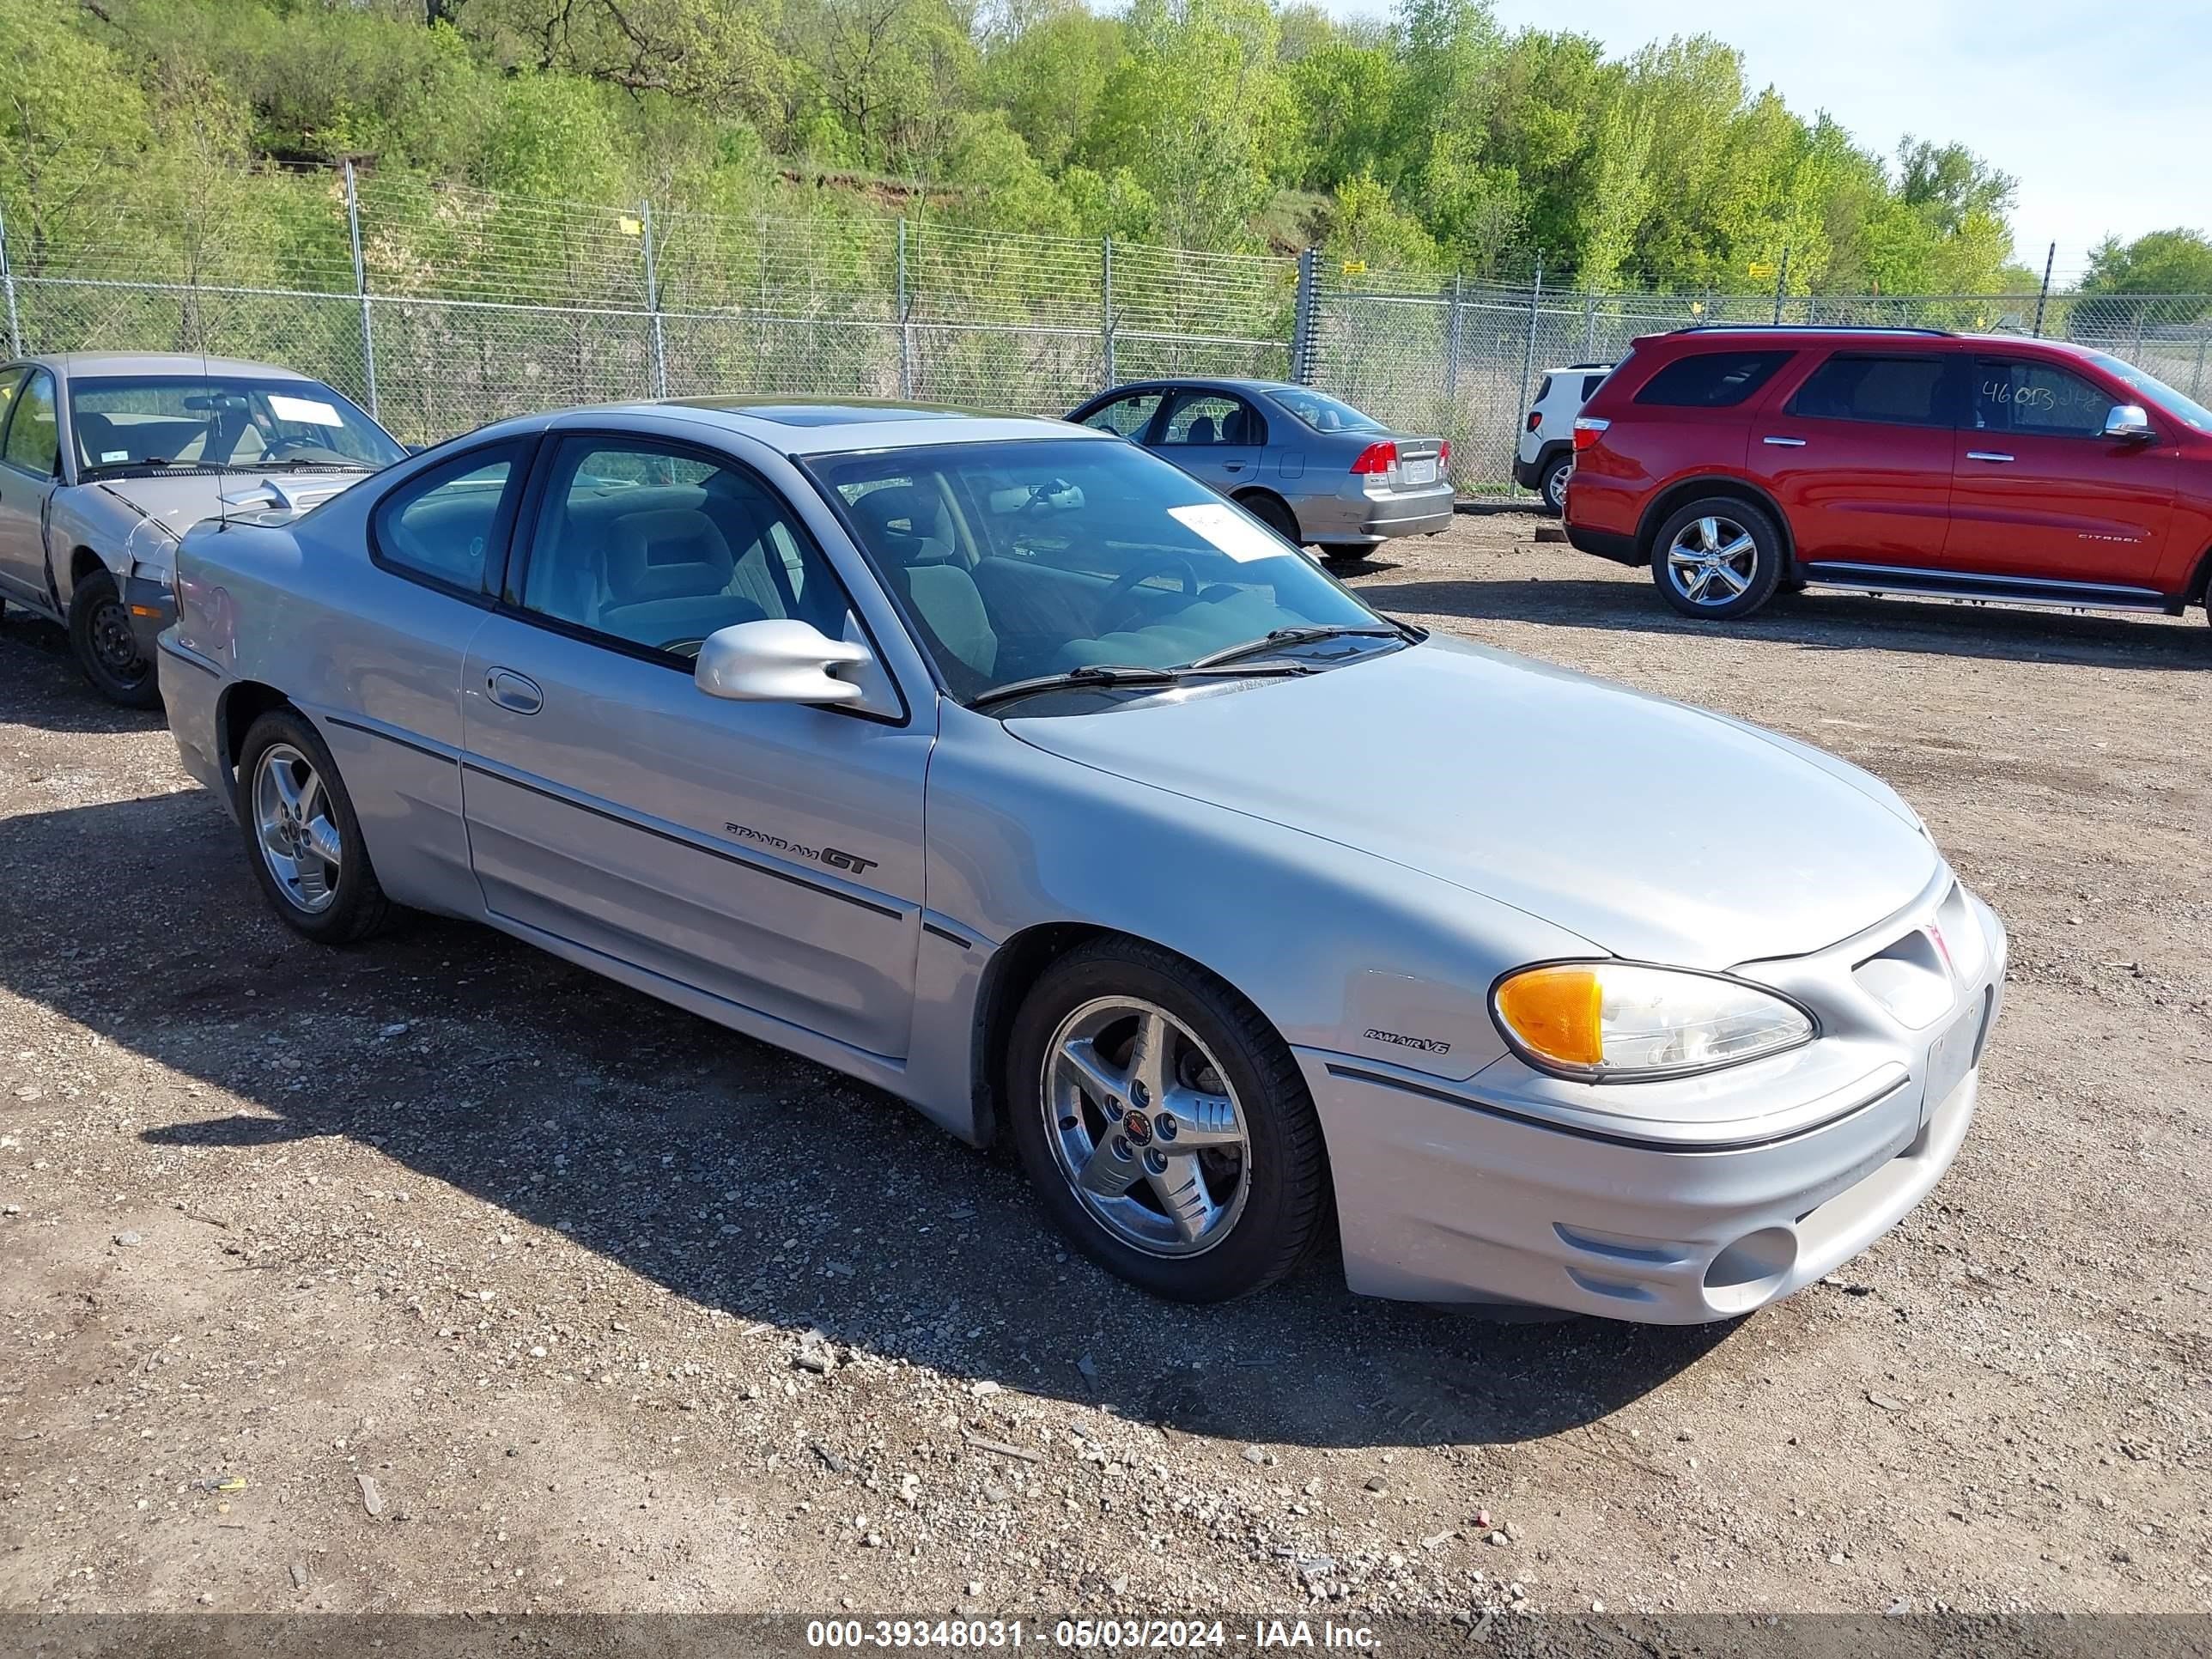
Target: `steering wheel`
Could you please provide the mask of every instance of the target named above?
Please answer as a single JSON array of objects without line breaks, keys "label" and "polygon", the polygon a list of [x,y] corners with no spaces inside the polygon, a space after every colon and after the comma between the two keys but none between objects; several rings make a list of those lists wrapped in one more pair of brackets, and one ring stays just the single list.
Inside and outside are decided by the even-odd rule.
[{"label": "steering wheel", "polygon": [[1138,562],[1115,578],[1101,598],[1098,610],[1100,635],[1117,631],[1125,619],[1123,611],[1133,612],[1136,608],[1129,603],[1133,589],[1153,574],[1170,570],[1179,574],[1188,601],[1196,601],[1203,586],[1190,560],[1181,553],[1160,553]]}]

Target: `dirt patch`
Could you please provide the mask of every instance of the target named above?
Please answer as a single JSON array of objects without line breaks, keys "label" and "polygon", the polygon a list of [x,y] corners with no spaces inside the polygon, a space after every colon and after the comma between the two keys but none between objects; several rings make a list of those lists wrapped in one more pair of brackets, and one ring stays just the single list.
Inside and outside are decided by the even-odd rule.
[{"label": "dirt patch", "polygon": [[2206,1608],[2206,1104],[2212,1093],[2210,630],[2203,624],[1799,595],[1732,628],[1677,619],[1641,574],[1529,539],[1535,520],[1501,514],[1385,556],[1353,577],[1376,604],[1438,627],[1758,720],[1844,754],[1896,783],[2013,931],[2014,969],[1973,1135],[1933,1199],[1844,1273],[1738,1327],[1680,1332],[1589,1322],[1508,1325],[1351,1298],[1326,1267],[1258,1301],[1212,1310],[1158,1305],[1062,1251],[1010,1167],[961,1148],[897,1103],[470,927],[425,921],[361,951],[318,951],[268,917],[228,820],[184,778],[159,719],[107,711],[77,681],[53,632],[11,618],[0,634],[0,1606],[20,1608],[1162,1611],[1334,1607],[1439,1615],[1521,1605],[1552,1610]]}]

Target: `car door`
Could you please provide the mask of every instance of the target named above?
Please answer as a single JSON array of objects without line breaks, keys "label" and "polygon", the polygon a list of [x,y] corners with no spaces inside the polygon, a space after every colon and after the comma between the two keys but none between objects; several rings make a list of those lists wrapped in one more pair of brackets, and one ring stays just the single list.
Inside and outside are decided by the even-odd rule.
[{"label": "car door", "polygon": [[700,691],[692,677],[698,641],[724,626],[766,617],[799,617],[833,635],[858,637],[845,592],[794,512],[763,479],[727,455],[649,435],[564,435],[542,459],[499,609],[473,641],[463,676],[465,804],[472,863],[487,909],[510,923],[887,1058],[905,1054],[922,893],[922,799],[934,718],[719,699]]},{"label": "car door", "polygon": [[[2103,428],[2111,409],[2136,397],[2085,372],[2040,357],[1984,352],[1974,360],[1966,421],[1956,434],[1952,515],[1945,560],[1954,570],[2033,582],[2148,588],[2154,583],[2172,519],[2179,452],[2168,430],[2148,442],[2106,438]],[[2155,432],[2166,418],[2154,410],[2149,417]]]},{"label": "car door", "polygon": [[1870,565],[1918,570],[1936,568],[1942,562],[1952,489],[1952,443],[1964,360],[1942,351],[1844,351],[1831,354],[1814,366],[1797,386],[1755,414],[1746,465],[1782,505],[1800,563]]},{"label": "car door", "polygon": [[[372,580],[349,582],[335,563],[313,611],[309,632],[293,648],[313,668],[293,692],[320,712],[323,732],[352,795],[366,842],[379,847],[379,875],[393,898],[426,908],[471,915],[478,904],[470,863],[461,793],[461,679],[468,641],[490,614],[533,441],[511,438],[470,447],[413,470],[391,483],[358,486],[380,493],[366,505],[365,532]],[[303,553],[316,562],[329,546],[316,534],[317,519],[301,534]],[[342,524],[351,503],[343,499],[331,509]]]},{"label": "car door", "polygon": [[1257,477],[1261,452],[1267,441],[1266,425],[1257,411],[1245,399],[1218,388],[1195,387],[1176,391],[1167,409],[1153,447],[1165,459],[1225,495]]},{"label": "car door", "polygon": [[4,417],[4,431],[0,431],[0,594],[46,610],[52,605],[46,581],[45,532],[48,501],[60,481],[60,459],[56,389],[53,376],[44,368],[10,372],[0,383],[0,417]]}]

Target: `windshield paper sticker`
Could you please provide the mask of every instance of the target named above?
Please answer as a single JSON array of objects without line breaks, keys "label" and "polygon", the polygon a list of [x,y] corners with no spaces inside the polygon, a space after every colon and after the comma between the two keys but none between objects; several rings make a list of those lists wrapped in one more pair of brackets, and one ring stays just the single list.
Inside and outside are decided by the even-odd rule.
[{"label": "windshield paper sticker", "polygon": [[1289,550],[1284,543],[1224,503],[1206,503],[1169,507],[1169,514],[1236,562],[1247,562],[1281,556]]},{"label": "windshield paper sticker", "polygon": [[271,393],[267,399],[271,411],[277,419],[341,428],[344,422],[336,408],[329,402]]}]

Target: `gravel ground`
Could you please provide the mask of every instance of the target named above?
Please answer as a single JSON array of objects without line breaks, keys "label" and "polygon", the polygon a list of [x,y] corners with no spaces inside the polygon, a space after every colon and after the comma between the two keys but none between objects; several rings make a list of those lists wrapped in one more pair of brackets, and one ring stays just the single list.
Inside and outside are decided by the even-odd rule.
[{"label": "gravel ground", "polygon": [[1500,514],[1368,565],[1356,580],[1386,610],[1750,718],[1835,750],[1896,783],[2014,932],[2013,975],[1973,1135],[1933,1199],[1838,1278],[1736,1326],[1672,1332],[1589,1322],[1519,1324],[1349,1298],[1332,1267],[1225,1310],[1158,1305],[1060,1249],[1008,1162],[964,1150],[897,1103],[470,927],[428,920],[343,954],[298,941],[265,911],[227,819],[182,774],[158,717],[109,711],[81,685],[54,631],[10,617],[0,648],[0,1607],[17,1609],[854,1609],[897,1613],[1328,1610],[1480,1620],[1485,1610],[2203,1610],[2212,1606],[2207,1517],[2206,1115],[2212,1088],[2212,876],[2204,856],[2212,630],[2204,625],[1800,595],[1732,629],[1680,624],[1641,575],[1532,540],[1535,520]]}]

